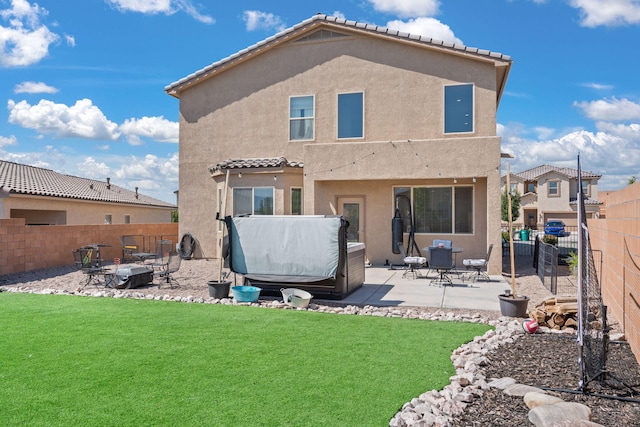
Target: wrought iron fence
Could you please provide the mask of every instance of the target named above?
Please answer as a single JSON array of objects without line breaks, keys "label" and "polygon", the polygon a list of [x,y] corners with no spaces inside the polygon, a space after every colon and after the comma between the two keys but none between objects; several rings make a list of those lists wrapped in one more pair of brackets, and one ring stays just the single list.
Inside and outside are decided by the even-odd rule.
[{"label": "wrought iron fence", "polygon": [[[566,226],[563,234],[559,236],[545,234],[543,225],[537,228],[531,227],[512,227],[512,231],[514,247],[514,256],[533,256],[535,251],[535,242],[538,237],[545,243],[550,243],[557,242],[558,254],[561,258],[567,257],[573,252],[577,252],[578,243],[576,226]],[[508,242],[509,235],[508,228],[503,226],[502,231],[503,241]],[[507,251],[508,245],[503,245]]]},{"label": "wrought iron fence", "polygon": [[537,265],[537,273],[543,285],[553,294],[557,294],[558,256],[559,251],[557,247],[551,244],[545,243],[536,238],[535,242],[535,246],[537,249]]}]

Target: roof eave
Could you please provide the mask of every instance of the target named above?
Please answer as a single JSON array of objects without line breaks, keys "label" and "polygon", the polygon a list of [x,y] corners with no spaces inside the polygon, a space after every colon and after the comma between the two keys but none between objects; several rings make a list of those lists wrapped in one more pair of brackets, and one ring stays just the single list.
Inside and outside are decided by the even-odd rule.
[{"label": "roof eave", "polygon": [[446,51],[451,54],[471,59],[495,64],[496,69],[506,68],[501,78],[497,76],[497,102],[498,104],[505,87],[512,61],[509,56],[499,53],[445,42],[431,38],[388,29],[383,27],[346,20],[319,14],[285,30],[203,68],[165,87],[165,92],[176,98],[180,99],[180,92],[193,86],[243,62],[256,55],[261,54],[271,49],[320,26],[338,28],[342,31],[357,33],[364,32],[372,36],[385,39],[392,39],[397,42],[407,43],[431,50]]}]

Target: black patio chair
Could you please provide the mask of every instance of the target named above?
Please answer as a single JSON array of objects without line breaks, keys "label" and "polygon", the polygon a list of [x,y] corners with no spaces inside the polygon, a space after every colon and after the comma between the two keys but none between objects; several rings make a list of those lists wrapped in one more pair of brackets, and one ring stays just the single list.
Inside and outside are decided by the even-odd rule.
[{"label": "black patio chair", "polygon": [[160,282],[157,286],[161,287],[163,282],[169,285],[172,290],[174,286],[179,286],[178,282],[173,276],[173,274],[179,271],[181,264],[182,259],[179,253],[176,250],[169,252],[166,263],[161,268],[157,273],[158,277],[160,278]]},{"label": "black patio chair", "polygon": [[449,274],[454,267],[452,251],[452,248],[440,247],[429,247],[429,267],[437,272],[440,275],[430,281],[430,284],[437,284],[441,286],[445,284],[451,285],[452,281]]},{"label": "black patio chair", "polygon": [[76,266],[86,277],[80,281],[81,290],[85,288],[89,284],[93,283],[97,288],[105,286],[104,275],[109,271],[101,265],[101,261],[97,256],[97,252],[96,248],[89,246],[79,248],[73,251],[74,262]]}]

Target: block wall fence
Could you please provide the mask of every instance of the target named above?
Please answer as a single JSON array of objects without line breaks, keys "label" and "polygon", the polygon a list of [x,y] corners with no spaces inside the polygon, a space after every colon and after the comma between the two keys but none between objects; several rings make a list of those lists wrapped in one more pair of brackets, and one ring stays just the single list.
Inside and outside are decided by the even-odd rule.
[{"label": "block wall fence", "polygon": [[155,240],[166,239],[178,243],[178,223],[136,224],[33,226],[25,226],[25,219],[0,219],[0,275],[23,272],[44,268],[70,265],[74,263],[72,251],[82,246],[94,243],[102,243],[110,246],[101,248],[101,257],[107,261],[122,257],[122,250],[119,237],[125,235],[135,235],[144,236],[145,242],[151,242],[151,248],[144,247],[144,250],[153,252],[155,247]]},{"label": "block wall fence", "polygon": [[592,249],[602,251],[602,270],[600,280],[604,304],[608,306],[608,310],[619,323],[638,361],[640,358],[640,183],[636,183],[617,191],[609,193],[606,197],[606,219],[589,219],[588,224]]}]

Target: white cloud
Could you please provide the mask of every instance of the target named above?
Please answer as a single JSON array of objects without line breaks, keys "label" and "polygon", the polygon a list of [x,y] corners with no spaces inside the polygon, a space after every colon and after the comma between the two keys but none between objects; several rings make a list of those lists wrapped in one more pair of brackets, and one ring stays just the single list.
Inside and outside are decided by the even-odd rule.
[{"label": "white cloud", "polygon": [[440,2],[439,0],[369,0],[376,11],[388,13],[407,18],[410,17],[418,17],[433,16],[438,13]]},{"label": "white cloud", "polygon": [[13,135],[12,135],[8,137],[4,137],[0,135],[0,148],[10,145],[16,145],[17,143],[17,138]]},{"label": "white cloud", "polygon": [[[601,122],[597,125],[598,132],[582,130],[572,131],[557,138],[549,139],[537,139],[537,129],[526,129],[520,124],[499,125],[498,130],[502,140],[502,151],[513,154],[515,158],[510,161],[512,172],[520,172],[544,164],[549,164],[560,167],[577,168],[577,155],[580,155],[582,169],[603,175],[599,182],[599,189],[620,189],[632,175],[639,175],[640,155],[640,124],[625,125]],[[548,129],[546,133],[555,133]],[[531,133],[534,137],[527,137]]]},{"label": "white cloud", "polygon": [[[178,153],[174,153],[170,158],[160,158],[154,155],[148,154],[143,158],[140,158],[132,156],[122,161],[120,166],[115,172],[114,177],[120,181],[126,181],[129,188],[133,188],[138,187],[141,193],[155,197],[157,197],[169,202],[175,203],[175,196],[169,194],[178,189]],[[158,195],[163,193],[163,197]]]},{"label": "white cloud", "polygon": [[75,47],[76,43],[75,41],[75,37],[71,35],[65,34],[64,36],[66,41],[69,46],[74,47]]},{"label": "white cloud", "polygon": [[640,24],[640,1],[636,0],[571,0],[570,5],[575,8],[580,10],[581,20],[581,25],[586,27],[609,26],[616,26]]},{"label": "white cloud", "polygon": [[588,102],[584,101],[580,102],[574,102],[574,106],[581,109],[584,115],[589,118],[596,121],[615,121],[640,120],[640,104],[629,100],[625,98],[619,99],[613,97],[610,99],[605,99]]},{"label": "white cloud", "polygon": [[44,25],[40,24],[40,18],[48,13],[47,10],[34,3],[32,7],[27,0],[12,0],[10,9],[0,10],[0,16],[3,20],[8,21],[8,26],[0,25],[0,65],[7,67],[27,66],[38,62],[48,55],[49,46],[58,41],[59,36],[52,32]]},{"label": "white cloud", "polygon": [[150,138],[157,141],[164,142],[177,143],[179,134],[179,124],[176,122],[172,122],[161,116],[159,117],[143,117],[140,119],[131,118],[126,120],[119,128],[122,133],[128,140],[131,145],[141,145],[141,137]]},{"label": "white cloud", "polygon": [[121,12],[136,12],[146,14],[157,14],[162,13],[166,15],[171,15],[179,11],[183,11],[188,14],[193,18],[203,23],[212,24],[216,21],[211,17],[200,13],[190,0],[104,0]]},{"label": "white cloud", "polygon": [[247,31],[266,30],[274,29],[279,32],[284,30],[286,26],[280,17],[270,13],[254,10],[245,10],[243,13],[243,19],[246,25]]},{"label": "white cloud", "polygon": [[9,122],[27,128],[34,129],[41,133],[52,133],[59,137],[83,138],[99,140],[114,140],[119,139],[118,126],[106,118],[99,108],[93,105],[91,100],[87,99],[77,100],[74,106],[68,106],[64,104],[59,104],[46,100],[40,100],[38,104],[32,105],[23,100],[17,103],[12,100],[8,100],[9,116]]},{"label": "white cloud", "polygon": [[90,157],[86,157],[81,163],[77,164],[78,175],[84,178],[96,179],[101,180],[110,175],[111,171],[110,167],[103,162],[97,162],[94,158]]},{"label": "white cloud", "polygon": [[57,93],[59,90],[56,88],[48,85],[43,82],[26,81],[18,84],[14,87],[14,93]]},{"label": "white cloud", "polygon": [[332,16],[341,19],[346,19],[346,17],[342,12],[338,11],[334,11],[330,16]]},{"label": "white cloud", "polygon": [[418,17],[420,18],[410,19],[407,21],[394,20],[387,23],[387,28],[416,35],[420,35],[434,39],[460,45],[465,44],[458,38],[457,38],[449,26],[433,18],[427,17]]},{"label": "white cloud", "polygon": [[614,86],[610,85],[600,84],[601,83],[590,82],[592,83],[588,83],[582,84],[582,86],[596,90],[610,90],[614,89]]}]

